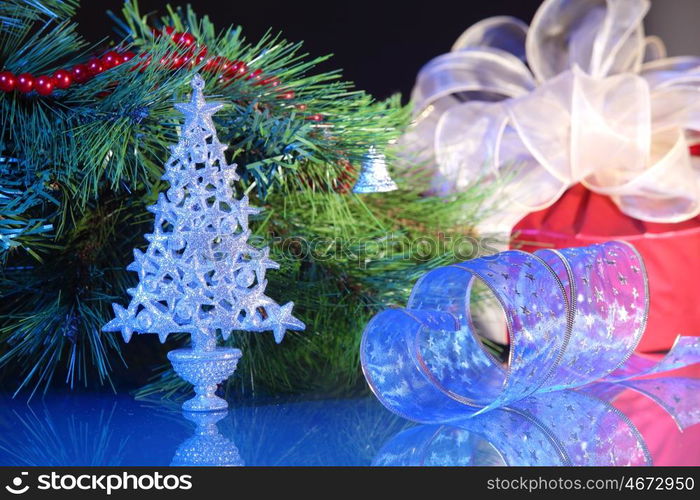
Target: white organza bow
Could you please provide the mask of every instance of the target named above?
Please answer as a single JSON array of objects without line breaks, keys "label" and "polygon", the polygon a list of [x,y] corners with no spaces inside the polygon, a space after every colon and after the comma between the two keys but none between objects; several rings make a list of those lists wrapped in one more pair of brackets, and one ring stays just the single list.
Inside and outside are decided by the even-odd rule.
[{"label": "white organza bow", "polygon": [[645,37],[642,22],[650,4],[647,0],[545,0],[529,26],[511,17],[491,17],[472,26],[455,42],[452,51],[429,62],[419,73],[412,97],[415,107],[415,123],[402,140],[403,146],[435,164],[434,191],[441,192],[459,191],[478,179],[499,179],[507,169],[511,176],[499,192],[504,210],[492,222],[494,230],[509,230],[524,214],[550,206],[572,185],[580,182],[591,190],[609,196],[627,215],[647,221],[678,222],[700,214],[700,159],[690,156],[689,148],[700,129],[700,57],[666,57],[664,45],[657,37]]}]

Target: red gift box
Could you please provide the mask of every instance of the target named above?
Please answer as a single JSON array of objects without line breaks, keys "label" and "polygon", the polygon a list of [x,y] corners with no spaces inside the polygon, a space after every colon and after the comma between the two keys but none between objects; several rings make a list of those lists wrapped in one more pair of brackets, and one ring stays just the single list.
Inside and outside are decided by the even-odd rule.
[{"label": "red gift box", "polygon": [[622,213],[610,198],[591,192],[580,184],[572,187],[553,205],[543,210],[531,213],[518,222],[513,230],[511,247],[531,251],[544,247],[562,248],[588,245],[609,240],[624,240],[634,245],[643,257],[649,278],[650,306],[647,328],[637,350],[643,352],[652,352],[668,350],[678,335],[697,335],[700,331],[700,306],[696,297],[697,289],[700,284],[700,216],[683,222],[675,223],[653,223],[634,219]]}]

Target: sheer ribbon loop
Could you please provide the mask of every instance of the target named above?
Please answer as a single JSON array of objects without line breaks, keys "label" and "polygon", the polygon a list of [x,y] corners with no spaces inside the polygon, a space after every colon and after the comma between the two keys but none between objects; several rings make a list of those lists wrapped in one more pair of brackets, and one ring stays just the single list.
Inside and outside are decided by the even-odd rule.
[{"label": "sheer ribbon loop", "polygon": [[482,229],[509,231],[525,214],[551,206],[568,187],[581,182],[591,190],[610,197],[625,214],[643,220],[657,222],[678,222],[700,215],[700,169],[688,150],[700,130],[700,59],[696,57],[667,58],[662,40],[644,35],[643,18],[649,7],[649,0],[544,0],[530,26],[509,17],[490,18],[473,25],[457,40],[451,52],[432,60],[419,72],[412,96],[415,112],[414,126],[401,141],[407,156],[422,161],[428,160],[435,172],[432,190],[440,194],[463,189],[490,173],[490,179],[502,178],[499,172],[515,173],[498,196],[503,209],[482,223]]},{"label": "sheer ribbon loop", "polygon": [[[533,254],[517,251],[510,251],[436,269],[423,276],[415,285],[405,309],[390,309],[377,314],[366,327],[361,346],[362,367],[370,387],[387,408],[409,419],[424,422],[447,421],[511,405],[534,394],[582,386],[598,380],[625,380],[631,377],[677,368],[700,360],[700,343],[698,339],[681,337],[672,351],[658,364],[633,353],[644,331],[649,305],[647,278],[642,258],[630,244],[614,241],[592,246],[559,250],[541,250]],[[507,361],[501,361],[483,346],[470,310],[472,288],[477,279],[496,297],[504,312],[510,341]]]}]

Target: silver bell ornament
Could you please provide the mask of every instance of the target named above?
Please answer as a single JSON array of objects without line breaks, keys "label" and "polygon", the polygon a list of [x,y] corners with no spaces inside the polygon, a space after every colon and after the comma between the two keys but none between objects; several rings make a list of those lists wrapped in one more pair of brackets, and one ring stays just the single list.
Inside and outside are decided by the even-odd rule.
[{"label": "silver bell ornament", "polygon": [[371,146],[362,163],[360,174],[352,190],[355,194],[387,192],[397,190],[398,187],[389,174],[386,163],[384,154],[378,152],[374,146]]}]

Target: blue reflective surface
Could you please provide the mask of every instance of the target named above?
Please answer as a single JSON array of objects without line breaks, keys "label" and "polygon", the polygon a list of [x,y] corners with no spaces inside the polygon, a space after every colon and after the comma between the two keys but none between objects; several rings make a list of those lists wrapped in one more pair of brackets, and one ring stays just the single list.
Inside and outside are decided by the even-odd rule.
[{"label": "blue reflective surface", "polygon": [[[179,405],[161,401],[148,402],[136,401],[128,395],[94,394],[69,395],[62,396],[49,395],[42,400],[24,401],[2,397],[0,415],[0,465],[171,465],[179,448],[195,436],[196,425],[184,417]],[[265,466],[290,465],[308,466],[321,465],[369,465],[383,443],[410,424],[387,411],[373,398],[311,401],[290,400],[268,404],[254,404],[250,402],[232,402],[228,413],[214,425],[220,437],[233,443],[243,464]],[[203,441],[201,453],[208,453],[211,442]]]},{"label": "blue reflective surface", "polygon": [[[418,426],[390,413],[374,398],[323,400],[290,399],[266,401],[234,400],[228,412],[194,418],[181,412],[179,405],[165,401],[137,401],[128,395],[98,394],[51,395],[30,401],[0,396],[0,465],[32,466],[87,465],[238,465],[261,466],[294,465],[308,466],[423,465],[506,465],[557,464],[559,450],[554,447],[548,457],[545,445],[536,448],[536,455],[528,441],[537,436],[532,426],[521,418],[505,418],[502,412],[489,412],[476,419],[439,426]],[[680,426],[678,410],[674,418],[659,398],[650,397],[651,386],[643,392],[620,386],[600,388],[590,393],[618,409],[638,430],[655,465],[700,465],[700,407],[696,390],[689,394]],[[617,444],[610,451],[621,464],[628,458],[644,459],[636,442],[608,439],[618,430],[604,424],[597,431],[601,439]],[[560,396],[552,393],[548,402],[555,406]],[[561,394],[562,401],[572,398]]]}]

